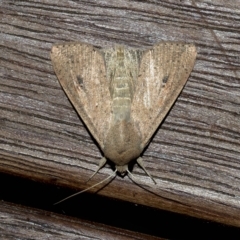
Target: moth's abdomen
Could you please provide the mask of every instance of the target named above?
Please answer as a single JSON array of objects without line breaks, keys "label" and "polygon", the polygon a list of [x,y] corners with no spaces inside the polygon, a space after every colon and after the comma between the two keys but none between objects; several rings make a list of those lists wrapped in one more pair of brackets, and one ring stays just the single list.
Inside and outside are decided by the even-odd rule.
[{"label": "moth's abdomen", "polygon": [[111,94],[113,102],[112,106],[114,119],[116,121],[120,121],[124,120],[129,121],[130,119],[131,108],[132,94],[132,83],[133,81],[131,73],[131,67],[129,70],[128,58],[123,54],[125,54],[124,50],[120,47],[117,52],[116,61],[114,68],[112,69],[111,80]]},{"label": "moth's abdomen", "polygon": [[131,97],[129,87],[127,82],[121,79],[117,79],[117,83],[113,84],[115,85],[113,91],[113,105],[112,103],[114,121],[116,122],[124,120],[129,121],[131,116]]},{"label": "moth's abdomen", "polygon": [[114,162],[118,171],[123,172],[127,171],[127,166],[130,161],[139,157],[143,149],[141,142],[141,134],[138,130],[134,121],[131,116],[131,106],[135,87],[134,83],[136,79],[137,60],[133,58],[135,51],[132,55],[121,47],[119,47],[114,54],[107,58],[107,70],[111,85],[110,89],[112,100],[112,122],[104,140],[104,147],[103,151],[106,157]]}]

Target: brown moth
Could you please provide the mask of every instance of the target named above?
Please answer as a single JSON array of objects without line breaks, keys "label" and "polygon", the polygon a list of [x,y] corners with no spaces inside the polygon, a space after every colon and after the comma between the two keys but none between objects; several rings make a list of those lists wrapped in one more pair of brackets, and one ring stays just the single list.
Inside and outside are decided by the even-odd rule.
[{"label": "brown moth", "polygon": [[117,46],[107,49],[99,49],[85,43],[73,42],[72,43],[58,44],[52,46],[51,57],[55,72],[65,92],[93,136],[97,141],[104,154],[97,171],[105,164],[108,159],[115,163],[116,171],[123,175],[128,172],[128,165],[130,161],[136,160],[145,171],[140,155],[149,142],[152,136],[158,127],[180,93],[188,78],[193,68],[197,52],[195,46],[190,44],[171,42],[161,42],[146,50],[130,48],[123,46]]}]

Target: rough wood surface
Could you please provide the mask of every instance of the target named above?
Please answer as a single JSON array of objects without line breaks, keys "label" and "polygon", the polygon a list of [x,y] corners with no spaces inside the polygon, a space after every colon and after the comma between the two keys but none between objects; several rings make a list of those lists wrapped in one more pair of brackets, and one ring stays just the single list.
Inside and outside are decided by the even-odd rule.
[{"label": "rough wood surface", "polygon": [[18,1],[2,0],[0,4],[0,44],[1,48],[0,67],[0,171],[40,181],[73,187],[79,190],[98,182],[110,174],[113,169],[105,168],[87,184],[85,182],[97,167],[101,154],[96,144],[82,123],[60,86],[54,73],[50,60],[50,50],[53,43],[68,41],[79,41],[105,47],[116,43],[140,47],[149,46],[160,41],[181,41],[197,44],[198,54],[195,67],[183,91],[143,155],[146,168],[157,181],[155,186],[139,167],[134,166],[133,173],[142,183],[142,188],[134,184],[127,178],[118,177],[97,193],[111,197],[233,225],[240,226],[240,74],[240,9],[238,0],[225,1],[221,0],[187,1],[68,1],[34,1],[28,0]]},{"label": "rough wood surface", "polygon": [[47,212],[45,211],[29,208],[4,202],[1,202],[0,207],[0,218],[1,222],[0,227],[0,235],[1,239],[36,239],[34,240],[43,239],[57,239],[62,240],[66,239],[70,240],[83,239],[117,239],[121,240],[140,239],[163,239],[161,238],[153,237],[148,235],[142,234],[112,227],[69,217]]}]

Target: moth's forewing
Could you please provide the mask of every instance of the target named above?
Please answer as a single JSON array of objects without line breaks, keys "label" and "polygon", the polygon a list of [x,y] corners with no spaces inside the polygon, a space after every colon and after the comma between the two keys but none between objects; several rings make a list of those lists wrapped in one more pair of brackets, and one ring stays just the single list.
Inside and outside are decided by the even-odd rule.
[{"label": "moth's forewing", "polygon": [[146,146],[150,139],[177,98],[185,84],[194,66],[197,52],[195,46],[191,44],[163,42],[154,46],[143,54],[139,71],[139,76],[132,104],[132,117],[134,120],[142,135],[142,143]]},{"label": "moth's forewing", "polygon": [[52,47],[51,57],[55,72],[59,81],[68,97],[93,136],[97,141],[103,150],[103,145],[104,139],[108,130],[111,119],[111,109],[112,101],[109,90],[109,84],[106,78],[106,70],[104,60],[102,54],[92,46],[84,43],[69,43],[65,44],[57,44]]}]

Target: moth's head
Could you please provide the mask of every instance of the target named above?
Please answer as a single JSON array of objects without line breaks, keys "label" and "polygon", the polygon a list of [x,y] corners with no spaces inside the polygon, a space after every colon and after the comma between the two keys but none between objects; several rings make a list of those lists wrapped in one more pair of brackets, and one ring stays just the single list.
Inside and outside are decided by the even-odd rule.
[{"label": "moth's head", "polygon": [[115,167],[118,173],[119,171],[120,175],[124,176],[128,170],[128,165],[115,165]]}]

